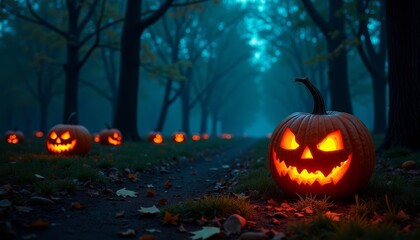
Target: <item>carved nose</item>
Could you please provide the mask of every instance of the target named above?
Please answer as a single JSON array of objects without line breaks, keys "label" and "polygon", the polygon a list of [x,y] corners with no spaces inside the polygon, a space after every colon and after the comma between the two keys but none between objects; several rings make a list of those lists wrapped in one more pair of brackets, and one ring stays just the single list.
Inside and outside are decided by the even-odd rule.
[{"label": "carved nose", "polygon": [[301,159],[313,159],[313,157],[308,147],[309,146],[306,146],[302,154]]},{"label": "carved nose", "polygon": [[62,143],[61,142],[60,138],[57,138],[56,143],[58,144]]}]

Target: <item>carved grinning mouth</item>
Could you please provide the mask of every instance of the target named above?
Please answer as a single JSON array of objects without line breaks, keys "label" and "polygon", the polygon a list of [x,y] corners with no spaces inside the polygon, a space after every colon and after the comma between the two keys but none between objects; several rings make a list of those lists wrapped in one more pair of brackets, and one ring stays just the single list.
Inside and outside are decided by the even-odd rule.
[{"label": "carved grinning mouth", "polygon": [[108,142],[113,145],[120,145],[121,143],[122,142],[118,140],[114,140],[112,137],[108,136]]},{"label": "carved grinning mouth", "polygon": [[47,142],[47,146],[48,150],[52,151],[53,152],[59,153],[63,152],[67,152],[73,149],[75,147],[77,140],[75,139],[70,142],[72,143],[64,144],[55,144]]},{"label": "carved grinning mouth", "polygon": [[318,170],[314,172],[308,172],[305,168],[300,172],[298,172],[297,168],[293,166],[287,166],[285,162],[277,159],[277,155],[274,150],[273,153],[274,163],[277,171],[280,176],[284,176],[288,174],[290,179],[296,182],[300,185],[301,184],[312,185],[316,180],[321,186],[332,182],[334,185],[337,184],[347,171],[350,165],[352,155],[350,154],[347,159],[340,163],[340,165],[334,167],[326,177],[321,171]]}]

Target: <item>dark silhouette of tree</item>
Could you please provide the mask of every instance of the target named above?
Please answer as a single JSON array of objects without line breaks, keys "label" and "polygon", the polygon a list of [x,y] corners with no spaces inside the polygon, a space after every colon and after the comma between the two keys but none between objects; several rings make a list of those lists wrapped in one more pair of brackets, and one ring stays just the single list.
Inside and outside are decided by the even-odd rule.
[{"label": "dark silhouette of tree", "polygon": [[[64,109],[63,123],[72,112],[77,112],[78,108],[78,84],[81,69],[99,44],[101,31],[111,26],[121,22],[121,19],[103,24],[103,19],[106,1],[94,0],[90,3],[83,4],[79,1],[66,0],[64,5],[67,14],[66,19],[67,25],[66,29],[63,29],[39,14],[35,7],[39,3],[29,0],[25,1],[26,10],[30,12],[27,13],[17,4],[8,5],[7,3],[2,3],[1,7],[10,13],[18,17],[33,23],[41,25],[56,33],[64,39],[66,43],[66,60],[64,65],[65,76]],[[77,118],[73,121],[77,124]],[[86,52],[81,50],[87,48]]]},{"label": "dark silhouette of tree", "polygon": [[342,9],[343,7],[343,0],[328,0],[328,20],[324,19],[314,6],[311,0],[301,0],[308,13],[319,28],[323,34],[326,40],[328,53],[329,53],[328,62],[328,73],[331,101],[331,109],[335,111],[340,111],[350,113],[352,113],[352,107],[348,82],[348,74],[347,51],[344,43],[346,39],[345,26],[345,20]]},{"label": "dark silhouette of tree", "polygon": [[[386,64],[386,56],[387,42],[385,20],[385,3],[382,1],[358,0],[356,6],[356,11],[357,19],[359,23],[358,27],[353,26],[353,19],[348,19],[353,33],[357,40],[357,49],[361,58],[363,63],[371,76],[373,88],[374,112],[374,116],[373,133],[384,133],[386,129],[386,90],[387,78],[385,62]],[[376,31],[379,31],[378,36],[379,41],[378,46],[375,47],[372,41],[372,37],[370,32],[368,29],[368,25],[369,19],[377,19],[380,23],[380,27],[376,28]],[[366,11],[369,5],[374,5],[374,15],[370,14]]]},{"label": "dark silhouette of tree", "polygon": [[395,147],[404,147],[416,151],[420,151],[420,100],[419,96],[420,88],[420,18],[418,14],[420,11],[420,1],[415,0],[407,1],[386,0],[386,16],[389,70],[389,104],[388,127],[384,140],[379,150],[383,150]]},{"label": "dark silhouette of tree", "polygon": [[147,17],[141,18],[142,8],[142,1],[134,0],[128,0],[125,15],[121,39],[121,52],[120,75],[120,80],[118,90],[117,100],[114,118],[113,122],[113,126],[121,131],[125,139],[136,141],[140,140],[137,127],[138,88],[140,59],[140,40],[144,31],[162,17],[174,1],[175,0],[167,0],[162,3],[159,9],[147,15]]}]

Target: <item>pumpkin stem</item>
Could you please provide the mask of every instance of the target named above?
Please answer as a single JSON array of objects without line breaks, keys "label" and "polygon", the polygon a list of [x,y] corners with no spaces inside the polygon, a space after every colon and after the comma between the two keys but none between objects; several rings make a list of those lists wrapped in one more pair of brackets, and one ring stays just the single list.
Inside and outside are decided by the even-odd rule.
[{"label": "pumpkin stem", "polygon": [[110,125],[106,123],[104,123],[105,126],[108,130],[111,129]]},{"label": "pumpkin stem", "polygon": [[325,107],[325,104],[322,96],[319,90],[311,83],[307,77],[303,77],[305,78],[297,78],[296,77],[295,82],[300,82],[304,84],[307,87],[311,94],[313,98],[314,102],[314,107],[312,113],[313,114],[322,115],[327,114]]},{"label": "pumpkin stem", "polygon": [[69,116],[67,120],[67,124],[75,125],[73,124],[75,124],[75,120],[76,112],[72,112]]}]

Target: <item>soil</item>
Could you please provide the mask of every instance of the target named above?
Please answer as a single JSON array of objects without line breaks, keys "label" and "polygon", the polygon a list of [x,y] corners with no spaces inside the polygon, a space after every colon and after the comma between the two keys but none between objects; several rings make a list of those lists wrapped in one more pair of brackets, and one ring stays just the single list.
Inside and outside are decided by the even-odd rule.
[{"label": "soil", "polygon": [[[18,239],[60,239],[64,240],[89,239],[119,239],[123,237],[122,233],[131,228],[136,232],[125,237],[137,239],[146,234],[151,234],[157,239],[188,239],[192,236],[188,232],[202,229],[197,225],[185,225],[187,232],[179,232],[178,227],[161,225],[161,217],[143,215],[138,210],[142,207],[150,207],[154,205],[160,208],[163,203],[172,204],[201,197],[207,194],[221,191],[221,179],[227,179],[232,166],[239,165],[243,158],[256,142],[256,139],[249,139],[226,150],[216,153],[206,153],[190,159],[183,157],[162,162],[160,166],[145,172],[137,173],[137,179],[128,180],[127,176],[130,170],[120,171],[116,169],[109,169],[103,172],[108,180],[106,185],[96,184],[85,182],[74,196],[66,194],[56,198],[52,198],[54,204],[33,204],[29,206],[34,209],[29,213],[19,213],[15,211],[7,213],[7,218],[0,221],[4,223],[10,223],[7,230],[14,230]],[[124,197],[115,195],[116,191],[123,188],[137,192],[137,197]],[[24,226],[34,222],[37,218],[48,222],[48,227],[29,228]],[[146,191],[152,187],[155,191],[154,196],[149,196]]]}]

